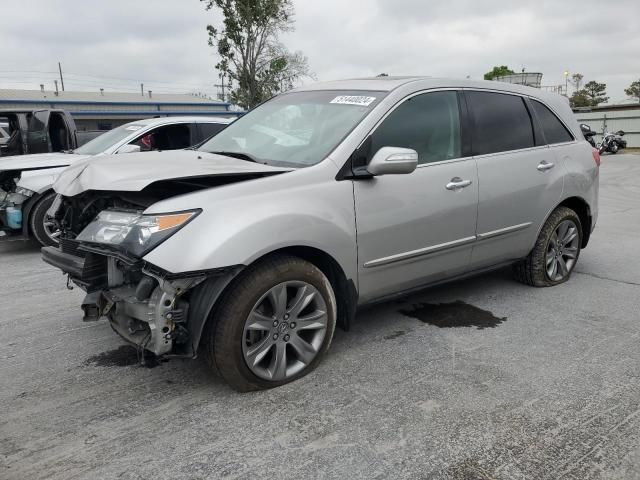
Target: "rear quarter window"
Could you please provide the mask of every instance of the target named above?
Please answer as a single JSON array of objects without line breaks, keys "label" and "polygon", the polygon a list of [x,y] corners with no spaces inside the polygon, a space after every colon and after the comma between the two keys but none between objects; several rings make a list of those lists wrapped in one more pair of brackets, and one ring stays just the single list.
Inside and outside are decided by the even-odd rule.
[{"label": "rear quarter window", "polygon": [[534,134],[532,121],[523,99],[516,95],[489,92],[467,91],[465,94],[470,106],[474,126],[473,131],[473,150],[476,155],[481,155],[534,147]]},{"label": "rear quarter window", "polygon": [[544,133],[547,144],[555,144],[573,141],[574,138],[564,125],[550,109],[540,102],[532,99],[531,104]]}]

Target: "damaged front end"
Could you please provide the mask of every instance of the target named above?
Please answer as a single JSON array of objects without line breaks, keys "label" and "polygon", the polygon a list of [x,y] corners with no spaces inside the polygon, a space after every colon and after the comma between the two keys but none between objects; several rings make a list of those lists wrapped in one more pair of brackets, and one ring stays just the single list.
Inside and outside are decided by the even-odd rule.
[{"label": "damaged front end", "polygon": [[21,172],[17,171],[2,171],[0,174],[0,235],[4,235],[21,231],[23,226],[23,207],[29,200],[33,196],[35,192],[18,186]]},{"label": "damaged front end", "polygon": [[68,275],[68,284],[73,283],[88,292],[82,304],[85,321],[94,321],[106,316],[115,331],[127,341],[158,356],[165,355],[195,357],[204,325],[218,295],[240,269],[232,267],[202,272],[171,274],[143,260],[144,254],[183,226],[199,212],[195,211],[161,215],[143,215],[143,210],[157,199],[131,193],[115,192],[90,193],[70,198],[58,196],[50,212],[62,231],[59,246],[42,248],[42,256],[44,261],[60,269]]}]

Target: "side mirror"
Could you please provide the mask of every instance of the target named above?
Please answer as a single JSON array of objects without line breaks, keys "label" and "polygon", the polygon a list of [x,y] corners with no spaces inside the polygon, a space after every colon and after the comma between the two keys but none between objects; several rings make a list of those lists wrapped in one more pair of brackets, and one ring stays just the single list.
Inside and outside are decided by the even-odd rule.
[{"label": "side mirror", "polygon": [[408,174],[413,172],[416,168],[418,164],[418,154],[415,150],[411,149],[396,147],[381,147],[375,154],[367,167],[367,171],[372,175],[376,176],[392,174]]},{"label": "side mirror", "polygon": [[117,151],[118,154],[131,153],[137,153],[141,151],[141,149],[139,145],[129,144],[127,144],[123,146]]}]

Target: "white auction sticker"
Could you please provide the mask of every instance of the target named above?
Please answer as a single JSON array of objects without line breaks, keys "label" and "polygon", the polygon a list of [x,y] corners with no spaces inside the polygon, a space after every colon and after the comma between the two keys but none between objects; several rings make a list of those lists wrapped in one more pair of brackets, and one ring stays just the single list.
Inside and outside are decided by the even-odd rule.
[{"label": "white auction sticker", "polygon": [[347,105],[368,106],[376,100],[376,97],[364,96],[337,96],[329,103],[334,104],[343,104]]},{"label": "white auction sticker", "polygon": [[133,125],[126,127],[125,130],[130,131],[136,131],[142,128],[142,126],[140,125]]}]

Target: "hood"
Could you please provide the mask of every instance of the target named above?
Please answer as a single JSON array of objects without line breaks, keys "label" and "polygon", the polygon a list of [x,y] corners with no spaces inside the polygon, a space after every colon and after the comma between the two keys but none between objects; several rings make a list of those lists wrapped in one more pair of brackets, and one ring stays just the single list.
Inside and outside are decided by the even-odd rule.
[{"label": "hood", "polygon": [[0,171],[17,170],[32,170],[67,166],[90,157],[86,155],[58,153],[47,153],[24,155],[5,157],[0,157]]},{"label": "hood", "polygon": [[88,190],[117,191],[140,191],[151,184],[163,180],[210,176],[229,176],[276,173],[290,171],[292,168],[276,167],[219,155],[192,150],[173,150],[175,151],[153,152],[110,155],[79,162],[64,170],[54,185],[55,191],[65,196],[70,197]]}]

